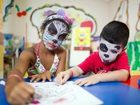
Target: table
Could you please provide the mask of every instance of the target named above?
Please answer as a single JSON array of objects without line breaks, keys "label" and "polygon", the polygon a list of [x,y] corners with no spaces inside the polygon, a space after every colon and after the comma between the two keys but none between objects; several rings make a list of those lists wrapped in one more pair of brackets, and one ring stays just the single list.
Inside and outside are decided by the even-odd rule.
[{"label": "table", "polygon": [[[100,99],[105,103],[102,105],[140,105],[140,89],[135,88],[120,82],[104,82],[106,83],[101,83],[94,85],[93,85],[86,87],[82,87],[86,90]],[[0,85],[0,105],[9,105],[6,99],[4,90],[4,86],[2,85]],[[74,79],[73,79],[74,81],[76,80]]]}]

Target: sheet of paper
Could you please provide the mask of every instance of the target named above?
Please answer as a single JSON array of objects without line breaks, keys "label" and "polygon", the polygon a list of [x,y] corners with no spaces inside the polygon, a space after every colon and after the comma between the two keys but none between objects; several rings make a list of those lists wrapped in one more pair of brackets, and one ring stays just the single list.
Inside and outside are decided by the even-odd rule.
[{"label": "sheet of paper", "polygon": [[101,105],[103,102],[99,99],[85,90],[79,86],[75,85],[74,82],[70,81],[63,85],[60,85],[54,82],[38,83],[30,83],[30,85],[31,85],[35,88],[35,92],[36,94],[34,96],[34,100],[28,105]]}]

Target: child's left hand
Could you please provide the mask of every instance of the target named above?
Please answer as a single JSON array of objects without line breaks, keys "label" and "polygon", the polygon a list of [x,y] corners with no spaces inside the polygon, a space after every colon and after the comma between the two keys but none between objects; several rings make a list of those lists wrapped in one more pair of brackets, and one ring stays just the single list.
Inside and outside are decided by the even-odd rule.
[{"label": "child's left hand", "polygon": [[49,71],[47,70],[42,73],[34,75],[31,76],[31,82],[37,82],[41,80],[43,81],[41,82],[45,82],[47,80],[51,81],[51,74],[53,74]]},{"label": "child's left hand", "polygon": [[92,75],[90,76],[89,76],[85,78],[79,79],[76,81],[75,81],[77,85],[82,86],[89,86],[90,85],[99,83],[99,77],[96,75]]}]

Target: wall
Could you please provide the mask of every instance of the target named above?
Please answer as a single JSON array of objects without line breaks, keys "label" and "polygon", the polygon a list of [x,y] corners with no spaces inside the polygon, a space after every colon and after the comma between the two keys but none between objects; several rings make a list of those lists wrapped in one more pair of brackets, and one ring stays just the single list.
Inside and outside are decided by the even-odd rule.
[{"label": "wall", "polygon": [[[35,43],[39,41],[38,35],[37,34],[37,30],[31,25],[30,18],[31,12],[35,9],[40,7],[46,4],[52,4],[56,3],[61,5],[64,6],[70,6],[72,5],[78,8],[80,8],[84,10],[87,13],[91,15],[96,19],[97,25],[97,31],[95,35],[98,36],[100,33],[104,25],[106,24],[113,19],[118,8],[121,0],[75,0],[57,0],[57,3],[56,0],[19,0],[15,0],[14,6],[15,4],[19,5],[20,9],[23,10],[24,10],[29,7],[32,7],[32,10],[27,13],[27,16],[19,17],[17,17],[16,12],[17,14],[17,10],[13,6],[10,10],[10,13],[7,18],[7,20],[8,21],[4,22],[4,33],[12,33],[13,35],[20,36],[26,36],[29,43]],[[129,15],[129,23],[130,33],[129,42],[133,42],[134,40],[135,35],[136,31],[135,27],[137,19],[139,18],[137,16],[138,12],[139,0],[128,0],[129,2],[129,11],[128,9]],[[130,57],[135,61],[132,62],[134,62],[138,61],[134,59],[136,58],[139,60],[140,58],[133,56],[134,57]],[[140,65],[137,65],[137,68],[140,68]],[[131,52],[134,52],[133,55],[136,55],[134,51]],[[140,50],[136,52],[138,52],[139,54]],[[131,50],[131,48],[128,49]],[[140,26],[140,23],[139,24]]]},{"label": "wall", "polygon": [[[135,28],[136,22],[138,18],[137,14],[138,16],[138,10],[139,6],[138,8],[140,0],[129,0],[129,11],[128,9],[129,13],[129,22],[130,36],[129,41],[134,41],[134,37],[136,32]],[[114,19],[113,18],[117,10],[120,3],[120,0],[115,0],[109,4],[109,8],[110,6],[109,11],[110,15],[109,16],[110,19]],[[139,24],[140,26],[140,23]]]},{"label": "wall", "polygon": [[3,43],[3,36],[2,31],[3,33],[3,26],[2,15],[2,11],[3,7],[2,9],[3,5],[3,0],[0,0],[0,78],[3,77],[3,56],[4,52],[3,48],[4,50]]},{"label": "wall", "polygon": [[[7,20],[4,24],[4,32],[7,33],[13,33],[15,35],[22,35],[20,36],[27,35],[28,37],[28,42],[34,43],[38,41],[37,33],[35,28],[33,27],[32,26],[29,20],[30,19],[30,15],[33,10],[39,7],[40,7],[45,4],[52,4],[56,3],[56,1],[52,0],[35,0],[37,1],[31,0],[24,0],[24,3],[23,0],[15,0],[15,4],[18,4],[21,10],[23,10],[29,7],[32,7],[32,10],[27,13],[27,16],[23,17],[17,17],[16,14],[17,12],[14,6],[10,11],[11,12],[9,16],[8,15]],[[109,18],[108,3],[104,2],[106,1],[98,0],[88,0],[88,3],[87,0],[76,0],[78,1],[70,0],[67,1],[63,0],[57,0],[58,5],[59,4],[64,6],[65,5],[73,5],[77,7],[82,9],[96,18],[97,24],[98,26],[97,33],[95,34],[99,35],[102,28],[110,19]]]},{"label": "wall", "polygon": [[[36,31],[36,29],[32,27],[32,26],[29,20],[30,16],[30,14],[35,8],[40,7],[45,4],[52,4],[56,3],[56,1],[52,0],[35,0],[37,1],[31,0],[24,0],[24,3],[23,0],[15,0],[15,4],[18,4],[21,9],[22,10],[23,10],[30,6],[32,7],[32,10],[28,13],[26,17],[22,17],[20,18],[16,16],[17,11],[16,10],[14,6],[10,11],[10,15],[7,17],[7,21],[4,24],[4,32],[7,33],[12,33],[15,35],[23,35],[27,34],[29,43],[30,42],[36,42],[38,39]],[[73,5],[77,7],[81,8],[96,18],[98,29],[96,34],[99,35],[104,25],[111,20],[112,20],[119,5],[120,1],[121,0],[88,0],[88,3],[87,0],[75,0],[77,1],[71,0],[66,1],[64,0],[57,0],[57,2],[58,4],[63,5]],[[139,0],[129,0],[129,22],[130,32],[130,36],[129,40],[132,41],[134,40],[134,36],[136,31],[135,29],[135,25],[137,20],[137,12],[138,8]],[[34,37],[34,39],[31,38]]]}]

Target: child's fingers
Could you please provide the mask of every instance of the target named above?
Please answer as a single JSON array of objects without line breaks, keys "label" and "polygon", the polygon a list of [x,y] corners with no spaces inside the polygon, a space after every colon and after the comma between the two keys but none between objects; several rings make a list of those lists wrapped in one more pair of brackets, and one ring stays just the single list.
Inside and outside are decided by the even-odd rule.
[{"label": "child's fingers", "polygon": [[42,82],[45,82],[47,78],[48,77],[42,77]]},{"label": "child's fingers", "polygon": [[50,81],[51,81],[51,77],[50,80],[46,77],[44,77],[46,76],[42,77],[42,82],[44,82],[48,79]]},{"label": "child's fingers", "polygon": [[21,97],[17,96],[18,97],[13,97],[12,100],[11,98],[9,102],[13,103],[15,105],[23,105],[25,102]]},{"label": "child's fingers", "polygon": [[88,82],[82,79],[79,80],[78,79],[75,83],[80,86],[82,86],[86,84]]},{"label": "child's fingers", "polygon": [[[24,89],[22,94],[18,92],[16,96],[17,96],[17,100],[22,103],[25,102],[26,103],[31,97],[32,96],[30,92],[29,93],[27,88],[26,90]],[[19,99],[18,100],[18,98],[19,98]],[[21,99],[21,100],[20,101],[20,99]]]},{"label": "child's fingers", "polygon": [[60,84],[60,81],[58,77],[57,77],[53,80],[57,83]]},{"label": "child's fingers", "polygon": [[[26,101],[23,102],[29,103],[27,102],[31,102],[31,100],[32,100],[35,93],[34,88],[32,86],[28,85],[27,86],[24,92],[24,96],[22,93],[21,96],[22,94],[22,99]],[[25,91],[26,91],[26,92],[25,93]]]},{"label": "child's fingers", "polygon": [[47,75],[47,79],[50,81],[52,81],[51,78],[50,74],[48,77]]},{"label": "child's fingers", "polygon": [[37,74],[29,76],[31,78],[35,77],[39,74]]},{"label": "child's fingers", "polygon": [[56,82],[60,84],[62,80],[62,73],[59,73],[55,79]]},{"label": "child's fingers", "polygon": [[32,96],[31,98],[29,98],[25,104],[26,105],[27,105],[32,102],[33,98]]},{"label": "child's fingers", "polygon": [[67,83],[66,82],[69,78],[69,76],[67,75],[63,75],[62,79],[61,77],[62,81],[61,79],[61,84]]},{"label": "child's fingers", "polygon": [[34,79],[34,82],[37,82],[41,80],[43,78],[40,77],[38,77]]},{"label": "child's fingers", "polygon": [[57,83],[62,84],[63,82],[63,77],[64,77],[63,73],[59,73],[56,78],[57,79],[55,79]]},{"label": "child's fingers", "polygon": [[59,73],[55,79],[56,82],[60,84],[64,84],[69,78],[69,77],[66,73],[62,72],[60,73]]},{"label": "child's fingers", "polygon": [[11,103],[22,105],[23,103],[27,103],[26,102],[31,96],[32,95],[34,94],[34,90],[33,87],[32,87],[29,85],[23,82],[22,82],[18,84],[15,88],[11,94],[11,98],[13,98],[10,100],[16,101]]},{"label": "child's fingers", "polygon": [[15,89],[19,92],[17,93],[25,92],[29,94],[34,94],[35,91],[33,87],[28,84],[24,82],[20,83],[19,84],[19,85],[17,89]]},{"label": "child's fingers", "polygon": [[33,82],[38,76],[39,75],[36,75],[32,76],[32,77],[30,81],[31,82]]},{"label": "child's fingers", "polygon": [[84,86],[90,86],[91,84],[92,83],[88,83],[84,84]]},{"label": "child's fingers", "polygon": [[26,88],[28,92],[32,95],[36,92],[35,91],[33,87],[28,84],[26,84]]}]

